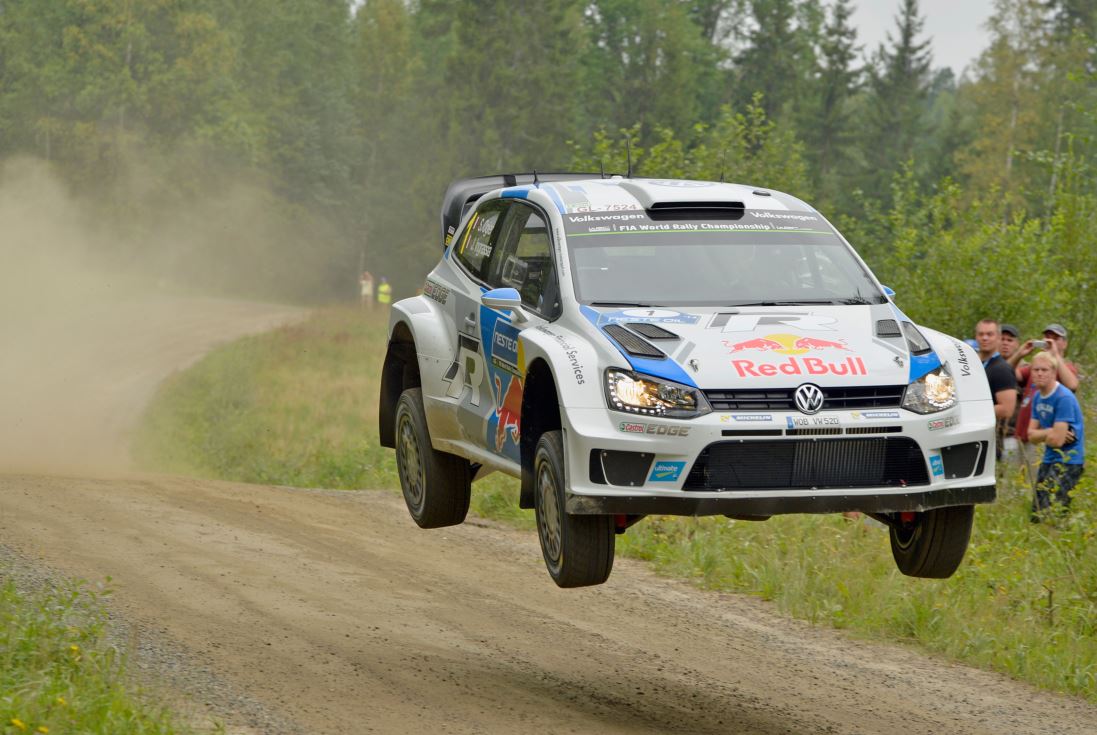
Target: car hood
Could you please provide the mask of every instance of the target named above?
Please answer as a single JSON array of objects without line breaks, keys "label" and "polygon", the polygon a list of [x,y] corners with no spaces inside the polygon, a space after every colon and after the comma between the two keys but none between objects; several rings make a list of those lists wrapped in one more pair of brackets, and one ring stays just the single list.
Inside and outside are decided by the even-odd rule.
[{"label": "car hood", "polygon": [[[706,389],[781,388],[794,387],[806,382],[821,386],[904,385],[940,363],[935,355],[912,357],[905,338],[895,335],[895,324],[881,331],[876,322],[902,320],[899,311],[889,303],[874,305],[712,308],[700,309],[623,309],[582,307],[584,316],[621,354],[634,370]],[[641,355],[653,346],[667,356],[662,358]],[[636,343],[633,337],[642,339],[649,347]]]}]

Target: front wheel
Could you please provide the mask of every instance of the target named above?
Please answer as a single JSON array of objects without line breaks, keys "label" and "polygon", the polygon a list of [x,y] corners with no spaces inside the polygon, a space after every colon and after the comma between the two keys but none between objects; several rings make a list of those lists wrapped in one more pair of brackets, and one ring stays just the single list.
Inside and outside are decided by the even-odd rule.
[{"label": "front wheel", "polygon": [[544,432],[536,445],[534,465],[535,512],[541,549],[550,576],[559,587],[565,588],[595,585],[605,582],[611,572],[614,555],[615,531],[612,515],[575,515],[566,513],[564,480],[565,476],[564,451],[561,431]]},{"label": "front wheel", "polygon": [[956,571],[964,556],[969,543],[974,514],[974,506],[967,505],[941,508],[910,514],[896,514],[895,521],[890,526],[890,539],[893,556],[898,569],[907,576],[926,578],[948,578]]},{"label": "front wheel", "polygon": [[395,418],[395,443],[397,463],[402,490],[410,515],[421,528],[438,528],[462,523],[467,515],[471,492],[471,474],[469,462],[460,457],[433,449],[428,431],[420,388],[411,388],[402,393],[397,404]]}]

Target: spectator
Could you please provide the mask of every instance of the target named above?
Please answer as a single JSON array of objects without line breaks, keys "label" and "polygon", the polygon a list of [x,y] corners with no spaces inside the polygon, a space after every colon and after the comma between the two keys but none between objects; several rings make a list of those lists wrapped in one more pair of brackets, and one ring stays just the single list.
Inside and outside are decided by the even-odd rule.
[{"label": "spectator", "polygon": [[392,297],[392,288],[388,281],[387,277],[382,276],[380,284],[377,290],[377,302],[386,308],[388,308],[391,303]]},{"label": "spectator", "polygon": [[1006,323],[1001,323],[1000,328],[1001,337],[999,351],[1004,360],[1010,361],[1011,356],[1016,352],[1020,344],[1020,333],[1016,326]]},{"label": "spectator", "polygon": [[1073,392],[1066,388],[1058,379],[1060,361],[1048,351],[1039,353],[1033,358],[1031,365],[1031,381],[1037,389],[1032,401],[1032,417],[1028,431],[1029,439],[1035,443],[1044,442],[1046,449],[1038,473],[1032,508],[1032,521],[1040,521],[1040,513],[1050,508],[1053,500],[1066,509],[1070,503],[1070,494],[1084,471],[1084,421],[1080,405]]},{"label": "spectator", "polygon": [[364,271],[360,277],[360,291],[361,305],[368,310],[372,310],[374,298],[374,280],[372,274],[368,271]]},{"label": "spectator", "polygon": [[[1020,333],[1016,326],[1003,322],[1000,326],[1001,337],[999,350],[1003,359],[1010,363],[1011,368],[1015,368],[1016,364],[1010,359],[1016,352],[1020,344]],[[1022,391],[1019,386],[1017,404],[1011,416],[1004,427],[1003,455],[1006,459],[1019,455],[1019,441],[1016,437],[1016,424],[1018,417]]]},{"label": "spectator", "polygon": [[979,355],[986,373],[994,402],[994,410],[997,421],[996,457],[1001,460],[1005,427],[1012,415],[1017,404],[1017,382],[1013,369],[1001,356],[999,351],[1001,334],[998,322],[993,319],[984,319],[976,324],[975,335]]},{"label": "spectator", "polygon": [[1028,428],[1030,423],[1032,407],[1031,403],[1036,389],[1031,380],[1030,365],[1020,365],[1021,360],[1037,349],[1044,349],[1051,355],[1057,358],[1057,381],[1072,391],[1076,391],[1080,383],[1077,367],[1065,358],[1068,347],[1067,331],[1061,324],[1053,323],[1047,326],[1043,333],[1043,344],[1033,340],[1026,340],[1009,359],[1010,364],[1015,367],[1017,380],[1022,392],[1021,403],[1016,422],[1016,437],[1023,443],[1028,442]]}]

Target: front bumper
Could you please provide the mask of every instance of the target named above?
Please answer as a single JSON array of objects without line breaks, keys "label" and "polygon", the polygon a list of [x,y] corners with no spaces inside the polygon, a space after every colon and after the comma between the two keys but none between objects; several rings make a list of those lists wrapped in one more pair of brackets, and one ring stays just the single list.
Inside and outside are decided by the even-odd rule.
[{"label": "front bumper", "polygon": [[[606,410],[573,408],[564,412],[568,470],[567,512],[577,514],[771,515],[797,513],[921,511],[939,507],[993,502],[995,498],[994,427],[992,401],[971,401],[936,415],[924,416],[901,409],[823,412],[810,418],[811,426],[830,433],[812,437],[802,414],[776,411],[759,414],[716,413],[691,420],[648,419]],[[866,488],[863,482],[844,485],[813,480],[812,469],[798,469],[798,486],[789,488],[774,487],[768,477],[761,487],[698,485],[693,469],[708,448],[734,441],[749,453],[755,445],[759,454],[784,442],[857,442],[865,438],[896,439],[916,446],[914,460],[925,464],[922,482]],[[957,472],[954,449],[975,445],[981,447],[978,460]],[[644,469],[610,467],[609,459],[634,456]],[[787,471],[787,465],[772,464],[775,476]],[[757,477],[759,463],[752,468]]]},{"label": "front bumper", "polygon": [[663,495],[606,496],[569,494],[566,506],[567,512],[573,514],[680,515],[735,515],[767,517],[774,515],[798,513],[826,513],[852,511],[871,513],[930,510],[934,508],[994,502],[997,487],[990,485],[974,487],[953,487],[930,490],[891,492],[884,494],[805,495],[770,497],[744,497],[740,494],[726,494],[720,497],[669,496]]}]

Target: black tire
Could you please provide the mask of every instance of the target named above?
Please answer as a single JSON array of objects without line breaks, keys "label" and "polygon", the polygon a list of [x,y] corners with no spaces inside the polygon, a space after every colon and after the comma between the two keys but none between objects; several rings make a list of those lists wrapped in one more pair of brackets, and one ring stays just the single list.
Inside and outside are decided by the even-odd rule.
[{"label": "black tire", "polygon": [[471,491],[471,469],[468,461],[460,457],[433,449],[428,431],[420,388],[411,388],[402,392],[397,404],[394,423],[396,456],[400,480],[405,502],[414,521],[422,528],[437,528],[461,524],[467,515]]},{"label": "black tire", "polygon": [[890,538],[893,557],[898,568],[904,575],[922,578],[948,578],[957,570],[967,550],[974,516],[974,506],[966,505],[940,508],[915,514],[913,522],[892,524],[890,528]]},{"label": "black tire", "polygon": [[612,569],[614,555],[615,531],[612,515],[575,515],[566,513],[564,480],[566,476],[562,433],[558,430],[543,433],[536,446],[534,461],[535,512],[541,548],[547,569],[554,582],[562,589],[600,584],[606,581]]}]

